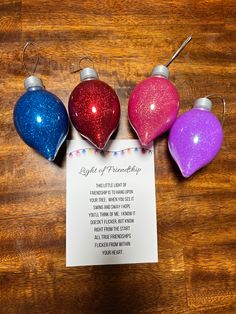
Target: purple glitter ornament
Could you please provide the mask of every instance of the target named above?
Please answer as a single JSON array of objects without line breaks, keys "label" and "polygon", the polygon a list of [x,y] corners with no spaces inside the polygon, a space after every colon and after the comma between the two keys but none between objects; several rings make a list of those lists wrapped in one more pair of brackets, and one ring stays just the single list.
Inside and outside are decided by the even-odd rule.
[{"label": "purple glitter ornament", "polygon": [[170,153],[180,169],[181,172],[184,177],[189,177],[198,170],[212,161],[217,154],[221,147],[223,139],[223,132],[221,124],[215,115],[211,112],[212,102],[207,98],[198,98],[196,101],[193,109],[181,115],[174,123],[170,131],[168,143]]}]

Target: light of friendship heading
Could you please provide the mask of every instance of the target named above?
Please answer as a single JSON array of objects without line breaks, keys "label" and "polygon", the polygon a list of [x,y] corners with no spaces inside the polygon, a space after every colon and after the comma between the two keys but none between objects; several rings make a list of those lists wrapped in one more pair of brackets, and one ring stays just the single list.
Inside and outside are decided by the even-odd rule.
[{"label": "light of friendship heading", "polygon": [[102,176],[105,174],[118,173],[116,174],[120,173],[133,174],[138,175],[141,171],[142,169],[134,165],[130,165],[124,168],[120,168],[116,166],[111,165],[109,166],[105,166],[101,168],[96,167],[94,166],[89,168],[83,167],[80,168],[78,174],[82,175],[86,177],[93,174],[98,174]]}]

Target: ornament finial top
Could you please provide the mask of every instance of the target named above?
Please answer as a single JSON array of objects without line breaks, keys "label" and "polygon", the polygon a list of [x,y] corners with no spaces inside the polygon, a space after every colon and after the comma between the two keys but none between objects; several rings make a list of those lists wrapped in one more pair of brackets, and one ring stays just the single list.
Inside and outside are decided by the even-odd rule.
[{"label": "ornament finial top", "polygon": [[24,86],[27,91],[30,88],[39,87],[44,88],[43,83],[41,79],[35,76],[31,75],[32,76],[27,77],[24,82]]},{"label": "ornament finial top", "polygon": [[200,109],[204,109],[210,111],[211,111],[212,105],[212,104],[211,100],[206,97],[202,97],[204,98],[200,98],[196,99],[195,103],[194,104],[194,108]]},{"label": "ornament finial top", "polygon": [[154,76],[159,75],[164,77],[168,79],[169,79],[169,75],[170,73],[168,67],[167,67],[163,65],[158,65],[153,68],[151,76]]},{"label": "ornament finial top", "polygon": [[83,69],[80,72],[80,80],[83,81],[89,79],[98,79],[98,73],[92,68],[87,67]]}]

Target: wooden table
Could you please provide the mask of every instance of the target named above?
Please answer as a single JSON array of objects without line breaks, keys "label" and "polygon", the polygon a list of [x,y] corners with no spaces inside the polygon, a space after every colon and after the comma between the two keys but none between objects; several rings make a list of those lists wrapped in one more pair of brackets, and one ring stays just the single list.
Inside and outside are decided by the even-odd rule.
[{"label": "wooden table", "polygon": [[[182,0],[158,1],[152,0],[100,1],[84,0],[58,1],[32,1],[28,0],[16,1],[5,0],[0,3],[0,135],[0,313],[183,313],[236,313],[235,301],[236,289],[235,264],[236,256],[235,237],[236,138],[235,126],[236,120],[236,55],[236,3],[232,0],[198,1]],[[21,49],[27,40],[35,41],[40,49],[40,63],[36,73],[41,76],[47,89],[58,95],[67,105],[70,92],[79,81],[79,74],[69,74],[69,64],[78,62],[82,56],[92,56],[101,78],[115,88],[122,105],[122,114],[117,138],[136,138],[127,121],[127,103],[130,92],[138,82],[148,76],[154,65],[166,62],[178,46],[190,33],[194,36],[192,42],[171,66],[171,79],[177,87],[181,96],[180,113],[190,109],[195,99],[213,92],[225,96],[228,108],[224,129],[224,141],[221,151],[212,163],[189,179],[183,179],[168,152],[166,134],[155,142],[156,187],[159,248],[159,264],[65,268],[65,147],[55,163],[48,162],[23,143],[15,131],[12,119],[12,113],[15,102],[23,92],[24,73],[21,60]],[[222,109],[219,102],[215,102],[213,110],[220,119]],[[75,138],[78,134],[73,130],[68,138]]]}]

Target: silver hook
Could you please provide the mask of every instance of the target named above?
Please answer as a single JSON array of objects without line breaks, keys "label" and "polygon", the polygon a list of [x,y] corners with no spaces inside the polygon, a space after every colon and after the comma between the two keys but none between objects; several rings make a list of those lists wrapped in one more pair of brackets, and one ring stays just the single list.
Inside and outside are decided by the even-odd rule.
[{"label": "silver hook", "polygon": [[70,66],[70,73],[75,73],[80,71],[84,69],[84,68],[86,68],[81,65],[82,61],[87,60],[91,62],[92,64],[92,68],[94,68],[94,60],[91,58],[87,56],[82,57],[79,61],[78,68],[76,68],[74,63],[73,62]]},{"label": "silver hook", "polygon": [[[24,46],[22,52],[22,62],[26,73],[30,75],[34,75],[35,72],[39,62],[39,53],[37,49],[37,46],[32,42],[28,41]],[[34,64],[33,63],[32,69],[29,70],[27,67],[25,60],[25,55],[26,51],[29,46],[32,46],[36,48],[37,52]]]},{"label": "silver hook", "polygon": [[174,54],[172,57],[165,65],[167,67],[171,64],[180,53],[186,46],[191,40],[192,39],[192,35],[190,35],[182,44]]},{"label": "silver hook", "polygon": [[220,99],[222,103],[223,107],[222,117],[221,121],[222,127],[223,127],[225,119],[226,113],[226,103],[225,99],[221,96],[216,94],[211,94],[204,97],[207,97],[205,98],[212,99]]}]

